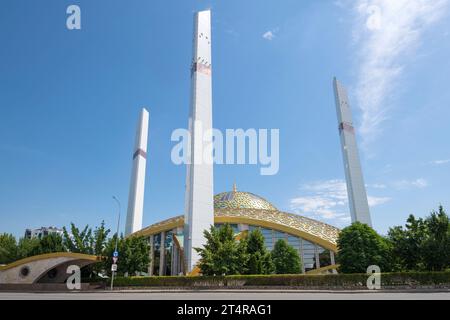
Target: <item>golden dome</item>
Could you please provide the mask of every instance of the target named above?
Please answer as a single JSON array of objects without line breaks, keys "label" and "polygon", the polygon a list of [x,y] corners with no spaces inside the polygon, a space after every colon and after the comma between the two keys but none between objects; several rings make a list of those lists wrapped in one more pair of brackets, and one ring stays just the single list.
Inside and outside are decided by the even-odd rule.
[{"label": "golden dome", "polygon": [[236,187],[234,185],[233,190],[234,191],[221,193],[214,196],[214,209],[251,209],[274,210],[278,210],[272,204],[263,198],[259,196],[252,193],[236,191]]}]

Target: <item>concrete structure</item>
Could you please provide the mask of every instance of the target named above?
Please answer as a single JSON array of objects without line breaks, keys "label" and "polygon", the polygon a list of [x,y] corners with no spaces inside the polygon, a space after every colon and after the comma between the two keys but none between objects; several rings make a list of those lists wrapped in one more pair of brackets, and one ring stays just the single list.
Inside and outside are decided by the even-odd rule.
[{"label": "concrete structure", "polygon": [[193,52],[193,59],[191,69],[191,99],[189,123],[190,140],[190,160],[187,167],[185,198],[185,223],[184,240],[186,271],[190,272],[195,266],[199,258],[198,254],[193,248],[202,247],[205,242],[203,231],[214,224],[213,189],[213,171],[212,138],[212,91],[211,68],[211,12],[207,10],[196,13],[194,21]]},{"label": "concrete structure", "polygon": [[45,236],[52,234],[58,234],[62,236],[63,234],[63,230],[55,227],[49,226],[51,227],[43,227],[36,229],[26,229],[24,236],[24,237],[29,239],[34,238],[38,238],[40,239]]},{"label": "concrete structure", "polygon": [[351,111],[346,90],[335,77],[333,82],[340,137],[344,163],[346,180],[350,211],[352,222],[358,221],[367,225],[372,226],[366,191],[357,146]]},{"label": "concrete structure", "polygon": [[67,273],[67,267],[71,265],[76,265],[81,268],[87,265],[101,261],[101,257],[90,255],[75,253],[62,252],[58,253],[53,253],[38,255],[19,260],[4,266],[0,266],[0,285],[11,284],[24,284],[47,283],[64,283],[66,279],[71,275]]},{"label": "concrete structure", "polygon": [[142,224],[144,201],[145,178],[146,170],[147,147],[148,133],[149,114],[147,110],[143,108],[140,115],[137,129],[135,145],[133,156],[133,163],[129,193],[128,206],[125,231],[125,235],[128,235],[141,229],[142,229]]}]

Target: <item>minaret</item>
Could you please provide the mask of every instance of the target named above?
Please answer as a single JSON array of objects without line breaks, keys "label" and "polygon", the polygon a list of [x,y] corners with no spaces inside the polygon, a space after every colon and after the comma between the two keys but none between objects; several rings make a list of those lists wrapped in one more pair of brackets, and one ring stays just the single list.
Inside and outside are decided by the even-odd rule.
[{"label": "minaret", "polygon": [[125,236],[140,230],[142,229],[142,224],[144,201],[145,175],[146,171],[147,144],[148,134],[149,112],[144,108],[143,108],[140,114],[136,135],[135,146],[133,153],[133,163],[130,186],[129,193],[128,206],[125,231]]},{"label": "minaret", "polygon": [[341,144],[344,162],[346,180],[350,211],[352,222],[358,221],[367,225],[372,226],[366,191],[357,146],[351,111],[346,90],[335,77],[333,82],[336,106],[339,128]]},{"label": "minaret", "polygon": [[201,248],[206,243],[203,232],[211,227],[214,223],[213,186],[213,158],[211,146],[212,142],[212,91],[211,68],[211,12],[207,10],[196,13],[194,19],[193,52],[193,57],[191,69],[191,98],[189,122],[190,142],[190,153],[187,168],[185,199],[184,251],[185,255],[185,273],[190,273],[200,258],[194,248]]}]

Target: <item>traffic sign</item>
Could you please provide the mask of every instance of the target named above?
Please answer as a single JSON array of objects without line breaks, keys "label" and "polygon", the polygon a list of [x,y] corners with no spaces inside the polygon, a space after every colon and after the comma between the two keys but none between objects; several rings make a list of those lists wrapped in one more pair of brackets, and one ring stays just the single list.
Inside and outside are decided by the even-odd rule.
[{"label": "traffic sign", "polygon": [[118,255],[118,251],[114,251],[113,256],[114,257],[118,257],[119,253]]},{"label": "traffic sign", "polygon": [[111,271],[115,272],[116,270],[117,272],[117,264],[112,264],[111,269]]},{"label": "traffic sign", "polygon": [[113,263],[116,264],[118,259],[118,257],[113,257]]}]

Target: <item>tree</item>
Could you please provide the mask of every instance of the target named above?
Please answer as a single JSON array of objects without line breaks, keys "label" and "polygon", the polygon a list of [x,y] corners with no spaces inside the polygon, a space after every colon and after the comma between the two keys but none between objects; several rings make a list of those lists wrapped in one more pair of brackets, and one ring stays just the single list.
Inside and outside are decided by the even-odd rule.
[{"label": "tree", "polygon": [[442,206],[439,206],[438,212],[433,211],[430,216],[426,218],[425,222],[427,231],[426,237],[423,241],[423,247],[422,251],[424,264],[427,270],[434,271],[441,271],[450,266],[450,222],[448,217]]},{"label": "tree", "polygon": [[33,256],[36,249],[39,245],[40,243],[40,239],[38,238],[29,238],[23,237],[25,238],[20,238],[20,239],[17,246],[17,260],[25,258],[31,256]]},{"label": "tree", "polygon": [[[108,235],[110,230],[105,228],[104,220],[92,233],[92,230],[87,224],[81,232],[73,223],[71,223],[70,234],[64,226],[63,228],[64,239],[63,243],[69,252],[103,256],[104,254]],[[102,264],[95,264],[93,265],[88,265],[82,269],[82,276],[87,277],[91,277],[95,274],[97,274],[102,271]]]},{"label": "tree", "polygon": [[92,230],[87,224],[81,232],[72,222],[71,224],[71,234],[68,233],[67,228],[63,227],[64,240],[64,244],[67,249],[71,252],[76,253],[90,254],[94,254],[94,247],[93,249],[94,240],[92,234]]},{"label": "tree", "polygon": [[295,248],[291,246],[283,239],[279,239],[275,244],[274,248],[271,253],[272,260],[274,265],[276,274],[296,274],[301,272],[301,260],[299,256],[298,252]]},{"label": "tree", "polygon": [[203,248],[195,248],[200,256],[199,266],[203,275],[233,275],[240,274],[246,269],[244,269],[247,258],[245,250],[245,242],[238,242],[235,238],[232,227],[226,224],[219,228],[211,227],[209,231],[205,229],[204,234],[206,239],[206,243]]},{"label": "tree", "polygon": [[108,234],[110,233],[110,229],[106,229],[104,220],[103,222],[102,220],[100,227],[96,227],[94,231],[94,246],[93,250],[95,255],[102,255],[106,246],[108,238]]},{"label": "tree", "polygon": [[150,261],[149,253],[150,247],[148,242],[146,238],[142,237],[128,237],[123,241],[120,248],[122,252],[122,258],[121,262],[123,268],[124,266],[126,271],[129,275],[135,275],[142,272],[147,272]]},{"label": "tree", "polygon": [[0,264],[7,264],[16,260],[17,260],[17,246],[15,237],[11,234],[3,233],[4,234],[0,234]]},{"label": "tree", "polygon": [[[106,229],[104,220],[100,223],[100,227],[96,227],[93,234],[93,241],[94,245],[93,249],[93,253],[98,256],[104,256],[108,241],[108,236],[110,232],[110,229]],[[102,264],[95,264],[90,267],[92,271],[93,272],[97,274],[102,272],[103,270],[104,265]],[[104,270],[108,270],[111,268],[109,267]]]},{"label": "tree", "polygon": [[33,246],[30,252],[30,255],[36,255],[57,252],[65,252],[67,251],[63,243],[63,239],[62,236],[56,233],[51,233],[47,235],[46,235],[39,240],[37,241],[37,245]]},{"label": "tree", "polygon": [[264,237],[260,229],[256,228],[250,233],[247,238],[241,240],[242,244],[245,248],[247,259],[245,273],[250,274],[268,274],[272,273],[274,268],[270,254],[267,250],[264,241]]},{"label": "tree", "polygon": [[319,254],[319,262],[321,267],[330,266],[331,264],[330,250],[326,249],[320,253]]},{"label": "tree", "polygon": [[[119,252],[118,262],[117,263],[118,266],[117,275],[135,275],[141,272],[147,272],[150,261],[149,253],[150,247],[146,237],[131,237],[125,238],[121,235],[118,241],[117,251]],[[103,264],[104,269],[108,275],[111,275],[112,256],[115,249],[116,239],[117,235],[115,234],[106,244],[104,254],[107,258]]]},{"label": "tree", "polygon": [[424,268],[423,253],[423,245],[427,232],[427,228],[423,218],[416,219],[413,215],[409,215],[404,230],[402,226],[397,226],[389,229],[388,234],[388,240],[390,241],[392,248],[392,254],[391,256],[396,265],[396,269],[403,270],[420,270]]},{"label": "tree", "polygon": [[56,252],[62,252],[67,251],[63,245],[63,240],[61,236],[57,234],[50,234],[45,236],[41,239],[37,238],[20,238],[17,244],[15,237],[9,234],[2,234],[0,237],[0,264],[5,264],[31,256],[47,253]]},{"label": "tree", "polygon": [[389,260],[390,247],[388,242],[367,225],[359,222],[356,222],[351,225],[341,230],[337,241],[339,252],[338,250],[337,260],[340,265],[339,270],[344,273],[365,273],[370,265],[376,265],[380,267],[381,271],[385,272],[390,271],[391,267]]},{"label": "tree", "polygon": [[424,219],[421,218],[417,219],[412,215],[408,217],[405,227],[397,226],[389,229],[388,238],[392,247],[392,258],[396,261],[399,270],[420,270],[437,271],[444,270],[450,266],[450,221],[442,206],[440,206],[437,212],[433,210],[430,215]]}]

